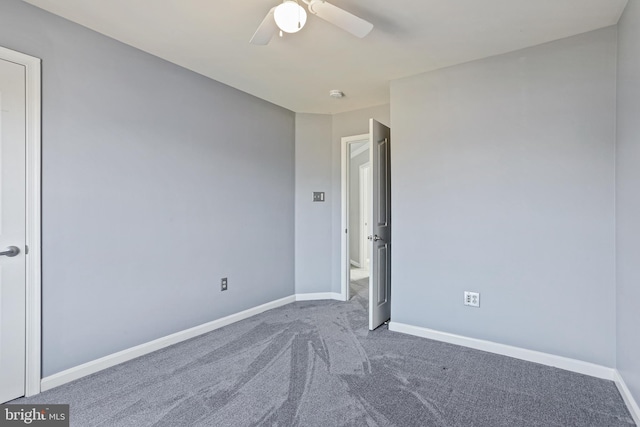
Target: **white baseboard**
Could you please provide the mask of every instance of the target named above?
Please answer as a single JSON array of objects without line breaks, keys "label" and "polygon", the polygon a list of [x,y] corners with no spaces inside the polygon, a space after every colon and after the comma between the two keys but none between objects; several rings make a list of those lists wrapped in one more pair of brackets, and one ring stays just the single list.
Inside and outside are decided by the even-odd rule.
[{"label": "white baseboard", "polygon": [[286,305],[295,301],[295,295],[269,302],[210,322],[179,332],[103,357],[46,377],[41,380],[41,391],[45,391],[83,377],[152,352],[203,334],[253,316],[268,310]]},{"label": "white baseboard", "polygon": [[322,293],[311,293],[295,294],[295,301],[301,301],[322,300],[330,300],[330,299],[334,300],[343,301],[342,293],[327,292]]},{"label": "white baseboard", "polygon": [[616,369],[615,374],[615,383],[636,425],[640,426],[640,407],[635,400],[619,372]]},{"label": "white baseboard", "polygon": [[389,330],[467,347],[537,363],[595,377],[613,381],[615,376],[615,369],[579,360],[498,343],[448,333],[396,322],[389,322]]}]

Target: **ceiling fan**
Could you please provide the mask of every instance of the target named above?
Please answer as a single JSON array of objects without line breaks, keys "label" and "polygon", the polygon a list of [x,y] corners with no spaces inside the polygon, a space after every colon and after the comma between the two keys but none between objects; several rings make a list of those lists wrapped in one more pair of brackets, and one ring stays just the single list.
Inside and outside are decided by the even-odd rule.
[{"label": "ceiling fan", "polygon": [[[272,8],[263,20],[251,39],[250,43],[257,45],[267,45],[275,33],[279,31],[281,36],[283,32],[291,33],[295,33],[304,27],[307,17],[306,11],[300,5],[297,0],[284,0],[281,4]],[[373,29],[373,24],[323,0],[301,0],[307,7],[310,13],[319,17],[360,38],[364,37]]]}]

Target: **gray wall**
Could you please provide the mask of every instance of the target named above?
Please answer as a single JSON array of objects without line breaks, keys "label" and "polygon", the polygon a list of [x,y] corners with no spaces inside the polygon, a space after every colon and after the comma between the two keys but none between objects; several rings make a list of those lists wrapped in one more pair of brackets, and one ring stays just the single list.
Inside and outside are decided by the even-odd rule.
[{"label": "gray wall", "polygon": [[373,118],[388,126],[390,122],[390,104],[379,106],[333,115],[332,124],[332,139],[331,143],[332,157],[332,193],[333,201],[330,221],[332,225],[332,240],[331,245],[332,249],[331,268],[332,273],[331,292],[341,292],[341,268],[340,263],[341,255],[340,251],[341,245],[341,201],[340,197],[341,185],[341,138],[356,135],[369,133],[369,119]]},{"label": "gray wall", "polygon": [[360,166],[369,162],[369,152],[368,150],[350,158],[349,202],[349,250],[351,260],[359,264],[361,260],[360,249],[360,196]]},{"label": "gray wall", "polygon": [[[43,375],[47,376],[94,359],[294,293],[294,117],[293,113],[144,53],[16,0],[2,0],[0,7],[0,45],[43,59]],[[222,276],[229,276],[229,291],[220,294],[219,281]]]},{"label": "gray wall", "polygon": [[[295,293],[306,293],[329,292],[331,276],[330,262],[331,258],[331,224],[329,220],[334,199],[331,192],[331,116],[315,114],[296,114],[295,121],[295,173]],[[325,191],[326,202],[312,202],[313,191]]]},{"label": "gray wall", "polygon": [[[389,104],[334,115],[296,114],[296,129],[295,158],[296,204],[295,227],[296,231],[295,274],[295,293],[341,292],[340,261],[341,235],[341,137],[369,133],[369,119],[373,118],[388,125],[390,113]],[[311,203],[311,195],[312,191],[326,191],[326,203]]]},{"label": "gray wall", "polygon": [[[615,136],[616,31],[613,27],[535,47],[392,82],[391,94],[394,243],[392,275],[393,288],[392,317],[394,321],[555,354],[613,367],[615,363],[614,163]],[[464,307],[462,303],[464,289],[481,292],[481,309]]]},{"label": "gray wall", "polygon": [[618,60],[617,151],[616,155],[617,191],[616,217],[617,226],[617,368],[635,398],[636,402],[640,403],[640,311],[640,229],[640,4],[635,0],[631,0],[628,5],[619,24],[618,33]]}]

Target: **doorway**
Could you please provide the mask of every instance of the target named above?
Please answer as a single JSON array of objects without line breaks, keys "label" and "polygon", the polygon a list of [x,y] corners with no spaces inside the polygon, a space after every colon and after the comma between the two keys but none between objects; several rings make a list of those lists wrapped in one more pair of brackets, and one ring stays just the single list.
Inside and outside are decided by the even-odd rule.
[{"label": "doorway", "polygon": [[40,60],[29,56],[0,47],[0,153],[0,257],[0,361],[0,404],[24,395],[29,396],[40,392],[41,347],[40,343],[41,305],[41,247],[40,184],[41,180],[40,141]]},{"label": "doorway", "polygon": [[346,237],[348,241],[347,245],[348,255],[348,283],[346,299],[357,301],[368,311],[370,265],[368,262],[369,258],[367,254],[369,245],[365,243],[367,239],[370,208],[368,206],[370,199],[370,147],[369,134],[356,136],[354,140],[349,139],[346,147],[348,151],[347,167],[345,178],[348,184],[346,189],[347,193],[347,202],[346,206],[348,220]]},{"label": "doorway", "polygon": [[390,128],[370,118],[369,125],[370,133],[342,138],[341,152],[342,168],[342,212],[341,273],[342,297],[345,302],[355,298],[367,309],[369,316],[369,329],[373,330],[391,318],[391,243]]}]

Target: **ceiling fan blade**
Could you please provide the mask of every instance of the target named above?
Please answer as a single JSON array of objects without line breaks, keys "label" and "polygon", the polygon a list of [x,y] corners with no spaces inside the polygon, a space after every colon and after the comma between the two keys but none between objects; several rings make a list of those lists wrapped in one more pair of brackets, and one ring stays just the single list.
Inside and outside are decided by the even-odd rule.
[{"label": "ceiling fan blade", "polygon": [[260,45],[267,45],[271,39],[278,29],[274,19],[274,15],[275,7],[271,9],[263,20],[251,39],[250,42],[251,44]]},{"label": "ceiling fan blade", "polygon": [[309,11],[321,18],[358,37],[361,38],[365,37],[373,28],[373,24],[323,0],[311,0],[308,5]]}]

